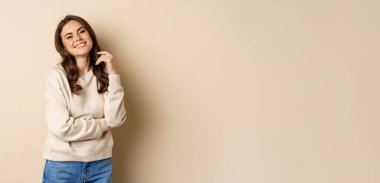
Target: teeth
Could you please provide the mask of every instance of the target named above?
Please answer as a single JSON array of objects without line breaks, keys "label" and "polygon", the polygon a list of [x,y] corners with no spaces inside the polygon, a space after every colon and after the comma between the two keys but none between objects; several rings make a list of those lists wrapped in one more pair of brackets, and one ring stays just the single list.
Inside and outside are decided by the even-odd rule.
[{"label": "teeth", "polygon": [[76,44],[75,48],[80,48],[84,47],[85,43],[81,43],[77,45]]}]

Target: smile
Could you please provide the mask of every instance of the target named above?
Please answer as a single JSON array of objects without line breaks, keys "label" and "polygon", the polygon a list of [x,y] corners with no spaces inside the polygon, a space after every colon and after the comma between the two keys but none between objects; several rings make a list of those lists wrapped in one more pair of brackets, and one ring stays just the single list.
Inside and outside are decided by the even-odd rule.
[{"label": "smile", "polygon": [[83,48],[86,44],[86,42],[81,42],[83,43],[80,43],[74,46],[74,48]]}]

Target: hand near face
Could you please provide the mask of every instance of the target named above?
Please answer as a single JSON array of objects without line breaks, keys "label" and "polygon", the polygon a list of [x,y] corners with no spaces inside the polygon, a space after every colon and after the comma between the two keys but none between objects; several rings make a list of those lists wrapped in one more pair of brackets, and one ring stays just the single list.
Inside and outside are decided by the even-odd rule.
[{"label": "hand near face", "polygon": [[100,56],[97,60],[95,64],[96,65],[97,65],[102,62],[105,62],[108,74],[112,74],[116,75],[117,74],[116,69],[115,63],[112,55],[106,51],[100,51],[102,52],[97,52]]}]

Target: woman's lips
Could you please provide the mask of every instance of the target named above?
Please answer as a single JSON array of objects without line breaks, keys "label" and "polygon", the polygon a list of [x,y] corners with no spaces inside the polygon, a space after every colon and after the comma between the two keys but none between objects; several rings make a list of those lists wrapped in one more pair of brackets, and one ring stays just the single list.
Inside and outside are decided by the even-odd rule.
[{"label": "woman's lips", "polygon": [[86,44],[84,41],[83,43],[78,44],[73,48],[83,48]]}]

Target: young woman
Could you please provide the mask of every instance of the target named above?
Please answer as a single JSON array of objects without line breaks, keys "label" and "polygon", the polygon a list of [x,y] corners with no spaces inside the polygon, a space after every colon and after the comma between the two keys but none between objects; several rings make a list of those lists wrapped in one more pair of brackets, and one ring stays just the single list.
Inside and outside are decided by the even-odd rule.
[{"label": "young woman", "polygon": [[83,18],[73,15],[69,15],[59,22],[55,34],[55,46],[63,61],[51,69],[48,74],[45,96],[47,104],[45,117],[48,125],[48,132],[44,145],[43,156],[46,160],[43,175],[43,182],[52,183],[64,182],[71,183],[82,183],[86,182],[97,183],[106,183],[111,182],[112,168],[112,163],[111,159],[113,143],[111,129],[122,125],[126,119],[126,111],[124,105],[124,92],[120,80],[120,76],[116,70],[114,57],[109,53],[100,49],[94,31]]}]

